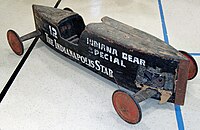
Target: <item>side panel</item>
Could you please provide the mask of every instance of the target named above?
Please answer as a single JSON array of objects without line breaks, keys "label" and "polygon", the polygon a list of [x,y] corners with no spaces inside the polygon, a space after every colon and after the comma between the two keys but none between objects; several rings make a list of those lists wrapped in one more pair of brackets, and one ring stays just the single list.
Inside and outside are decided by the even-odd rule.
[{"label": "side panel", "polygon": [[[158,88],[172,92],[172,96],[169,100],[170,102],[174,102],[175,96],[175,91],[174,91],[176,76],[176,71],[178,67],[179,62],[172,59],[167,60],[166,58],[159,57],[135,50],[132,48],[126,48],[117,44],[113,41],[100,36],[97,36],[91,32],[86,30],[82,33],[79,44],[79,53],[84,56],[92,60],[93,62],[93,71],[110,80],[121,86],[126,88],[132,91],[136,92],[140,89],[135,85],[137,84],[151,86],[151,87]],[[153,98],[160,99],[160,95],[159,93]]]}]

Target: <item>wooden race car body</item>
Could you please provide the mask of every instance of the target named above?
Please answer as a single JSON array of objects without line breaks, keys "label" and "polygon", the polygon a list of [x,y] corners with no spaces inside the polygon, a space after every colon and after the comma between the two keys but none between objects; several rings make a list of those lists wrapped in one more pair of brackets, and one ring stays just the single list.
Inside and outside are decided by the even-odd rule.
[{"label": "wooden race car body", "polygon": [[[85,27],[85,25],[81,16],[71,11],[63,10],[45,6],[33,5],[33,8],[36,27],[42,34],[40,37],[41,40],[56,51],[63,55],[108,79],[123,87],[135,92],[141,89],[145,85],[160,91],[164,90],[172,94],[168,101],[183,105],[186,90],[187,76],[189,66],[189,62],[182,54],[172,47],[165,44],[164,42],[153,36],[112,19],[108,17],[102,18],[102,23],[91,23]],[[158,95],[154,95],[155,98],[160,99],[161,93],[156,94]]]},{"label": "wooden race car body", "polygon": [[[20,37],[12,30],[8,30],[7,35],[8,41],[13,51],[18,55],[22,55],[24,51],[22,42],[31,38],[36,37],[21,61],[17,68],[18,70],[11,77],[15,77],[33,48],[39,38],[48,46],[57,52],[96,73],[124,88],[136,93],[132,96],[128,91],[118,90],[113,93],[112,101],[115,109],[121,118],[128,122],[133,124],[138,123],[141,119],[142,115],[139,103],[148,98],[152,97],[159,100],[161,104],[168,101],[183,106],[185,97],[187,82],[187,80],[195,77],[197,73],[197,65],[194,59],[185,52],[179,52],[171,46],[166,44],[161,40],[151,35],[127,25],[108,17],[103,17],[101,23],[91,23],[86,26],[81,16],[68,8],[62,9],[56,9],[60,1],[59,0],[54,7],[50,7],[38,5],[33,5],[33,9],[36,31]],[[8,87],[3,91],[4,96],[14,79],[15,78],[11,78],[8,82]]]}]

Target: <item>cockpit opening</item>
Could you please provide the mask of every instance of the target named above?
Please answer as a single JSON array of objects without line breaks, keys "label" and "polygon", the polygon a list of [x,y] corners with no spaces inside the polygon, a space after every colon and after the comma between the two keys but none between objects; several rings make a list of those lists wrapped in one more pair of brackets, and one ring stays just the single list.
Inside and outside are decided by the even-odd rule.
[{"label": "cockpit opening", "polygon": [[81,34],[85,28],[85,25],[83,20],[81,16],[77,14],[75,14],[60,21],[58,27],[60,32],[61,38],[62,38],[67,41],[70,42],[77,44]]}]

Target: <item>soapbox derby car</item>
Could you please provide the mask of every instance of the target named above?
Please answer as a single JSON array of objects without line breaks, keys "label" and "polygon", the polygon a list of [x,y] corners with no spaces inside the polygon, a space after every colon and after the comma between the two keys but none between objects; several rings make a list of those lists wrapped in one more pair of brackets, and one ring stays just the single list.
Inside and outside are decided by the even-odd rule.
[{"label": "soapbox derby car", "polygon": [[[86,26],[81,16],[69,8],[61,9],[38,5],[32,5],[34,16],[36,31],[30,33],[21,37],[13,30],[9,30],[7,33],[8,42],[13,51],[18,55],[23,55],[24,49],[22,42],[31,38],[37,37],[36,39],[40,38],[45,44],[57,52],[109,80],[126,89],[119,89],[114,92],[112,98],[113,106],[120,117],[127,122],[133,124],[140,122],[142,115],[141,109],[139,103],[150,97],[159,100],[161,104],[167,102],[169,102],[180,105],[184,104],[186,90],[187,80],[195,77],[197,73],[197,65],[194,59],[187,53],[183,51],[178,51],[171,46],[166,44],[161,40],[151,35],[127,25],[108,17],[103,17],[101,23],[91,23]],[[131,94],[130,92],[134,92],[136,94]],[[34,40],[35,44],[38,40]]]}]

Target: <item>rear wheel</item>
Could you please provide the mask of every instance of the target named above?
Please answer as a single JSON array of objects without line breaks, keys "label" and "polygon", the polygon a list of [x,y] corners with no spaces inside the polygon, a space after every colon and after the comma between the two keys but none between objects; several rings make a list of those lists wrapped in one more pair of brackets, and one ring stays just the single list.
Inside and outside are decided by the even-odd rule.
[{"label": "rear wheel", "polygon": [[188,80],[192,80],[197,74],[198,70],[198,68],[197,64],[195,60],[191,55],[184,51],[178,51],[180,52],[190,61],[189,66]]},{"label": "rear wheel", "polygon": [[121,90],[116,90],[113,94],[112,99],[113,105],[116,111],[121,118],[125,121],[131,124],[136,124],[141,121],[142,116],[141,109],[139,105],[132,95],[125,91]]},{"label": "rear wheel", "polygon": [[11,48],[16,54],[20,56],[21,55],[23,54],[24,50],[24,48],[21,40],[20,39],[20,38],[16,32],[12,30],[8,30],[7,35],[7,39],[9,44]]}]

